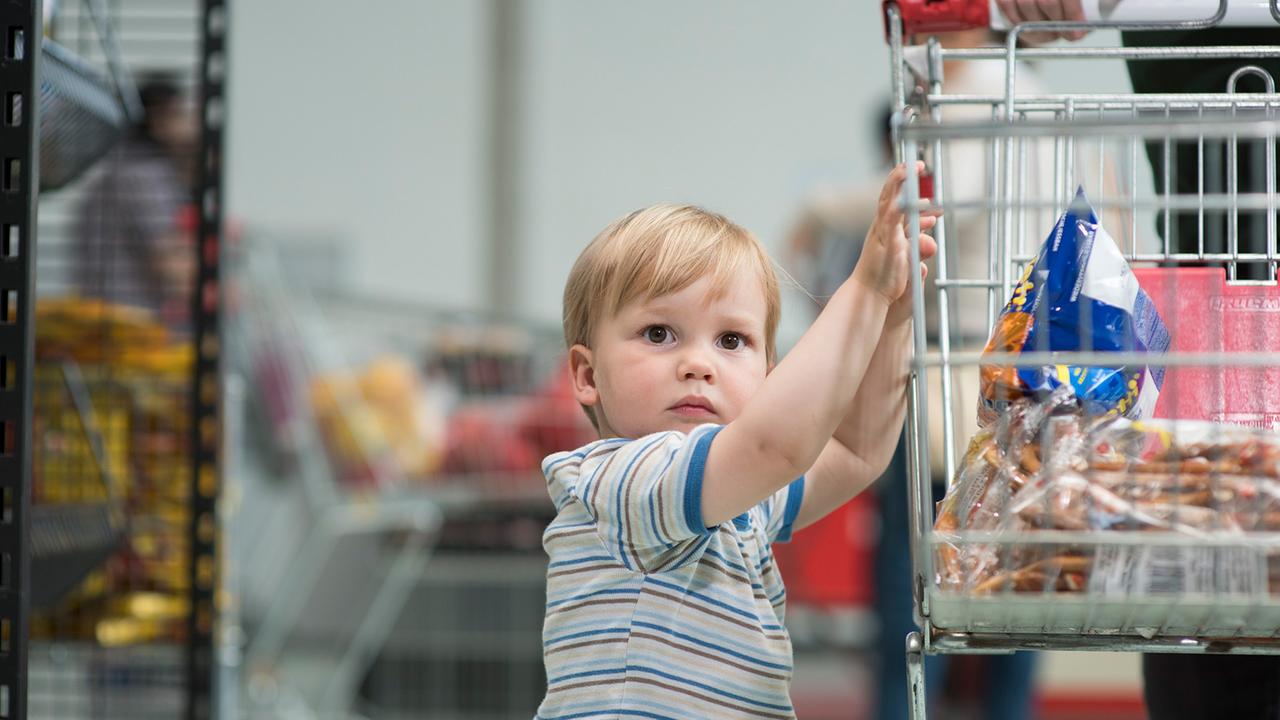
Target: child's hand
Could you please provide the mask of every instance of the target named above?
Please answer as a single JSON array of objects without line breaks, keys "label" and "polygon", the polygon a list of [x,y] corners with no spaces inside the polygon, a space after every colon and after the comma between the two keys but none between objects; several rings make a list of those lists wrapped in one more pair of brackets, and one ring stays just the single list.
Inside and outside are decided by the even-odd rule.
[{"label": "child's hand", "polygon": [[[906,216],[900,206],[899,196],[907,174],[905,166],[899,165],[890,174],[881,192],[876,217],[864,243],[861,256],[853,273],[853,280],[860,283],[884,300],[887,306],[906,305],[908,315],[911,301],[909,294],[911,266],[910,247],[905,234]],[[933,256],[937,247],[933,239],[924,232],[936,225],[938,214],[928,213],[920,216],[920,252],[922,260]],[[923,170],[923,163],[917,163],[917,177]],[[923,262],[918,272],[924,273]]]}]

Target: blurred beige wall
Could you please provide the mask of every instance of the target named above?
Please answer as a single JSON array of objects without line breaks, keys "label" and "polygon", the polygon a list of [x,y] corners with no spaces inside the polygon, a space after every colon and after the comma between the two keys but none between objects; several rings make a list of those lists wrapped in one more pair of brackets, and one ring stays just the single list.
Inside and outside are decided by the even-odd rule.
[{"label": "blurred beige wall", "polygon": [[[889,92],[888,63],[877,2],[871,0],[743,1],[519,0],[508,136],[511,155],[495,165],[512,173],[507,209],[514,237],[501,237],[505,262],[511,263],[511,310],[546,321],[557,321],[563,280],[579,249],[608,221],[636,207],[663,200],[692,201],[723,212],[757,232],[776,255],[799,200],[820,184],[862,181],[876,162],[870,127],[875,105]],[[232,19],[231,113],[228,194],[231,210],[251,228],[338,237],[350,256],[348,279],[356,291],[445,306],[482,307],[491,297],[493,214],[493,3],[476,0],[383,0],[360,4],[330,0],[274,0],[237,4]],[[1123,69],[1076,62],[1042,69],[1051,88],[1127,90]],[[796,336],[810,314],[801,295],[787,294],[782,339]]]}]

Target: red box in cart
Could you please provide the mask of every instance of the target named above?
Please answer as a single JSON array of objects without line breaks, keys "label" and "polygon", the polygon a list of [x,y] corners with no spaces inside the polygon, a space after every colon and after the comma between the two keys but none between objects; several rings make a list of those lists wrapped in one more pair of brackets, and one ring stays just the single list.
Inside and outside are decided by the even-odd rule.
[{"label": "red box in cart", "polygon": [[[1280,352],[1280,286],[1273,284],[1248,284],[1228,283],[1223,268],[1146,268],[1133,271],[1141,286],[1149,294],[1169,329],[1172,354]],[[1203,367],[1185,366],[1168,368],[1156,407],[1156,417],[1207,420],[1280,431],[1280,355],[1275,364],[1266,367],[1217,364]]]}]

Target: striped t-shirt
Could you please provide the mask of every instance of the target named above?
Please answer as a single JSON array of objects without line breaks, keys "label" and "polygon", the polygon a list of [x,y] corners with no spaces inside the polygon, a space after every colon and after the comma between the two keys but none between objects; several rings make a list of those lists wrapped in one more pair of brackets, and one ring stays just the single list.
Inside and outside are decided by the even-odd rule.
[{"label": "striped t-shirt", "polygon": [[720,426],[703,424],[689,433],[661,432],[637,439],[606,439],[547,457],[542,466],[558,514],[542,537],[549,560],[543,643],[548,686],[537,720],[580,718],[794,718],[789,695],[793,650],[784,624],[785,590],[770,550],[771,541],[788,541],[804,492],[802,477],[743,514],[716,527],[706,528],[701,518],[701,485],[709,447]]}]

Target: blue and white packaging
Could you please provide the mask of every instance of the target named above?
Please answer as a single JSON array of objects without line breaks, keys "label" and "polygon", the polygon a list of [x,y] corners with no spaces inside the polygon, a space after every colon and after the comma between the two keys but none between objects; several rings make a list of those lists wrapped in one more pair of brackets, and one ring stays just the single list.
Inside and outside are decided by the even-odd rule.
[{"label": "blue and white packaging", "polygon": [[[1042,246],[1035,262],[1028,267],[997,321],[984,352],[1020,353],[1027,352],[1166,352],[1171,342],[1166,327],[1149,296],[1141,288],[1113,238],[1105,231],[1081,188]],[[985,425],[993,421],[1010,401],[1029,396],[1040,397],[1063,385],[1071,388],[1085,413],[1096,415],[1115,415],[1136,419],[1152,417],[1162,383],[1165,369],[1144,364],[1108,366],[1049,365],[1023,366],[985,364],[981,366],[980,423]]]}]

